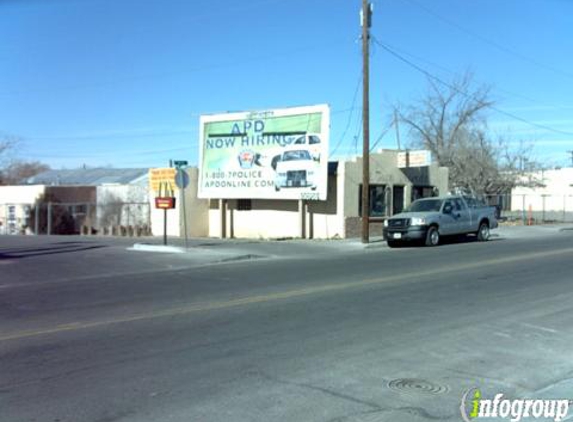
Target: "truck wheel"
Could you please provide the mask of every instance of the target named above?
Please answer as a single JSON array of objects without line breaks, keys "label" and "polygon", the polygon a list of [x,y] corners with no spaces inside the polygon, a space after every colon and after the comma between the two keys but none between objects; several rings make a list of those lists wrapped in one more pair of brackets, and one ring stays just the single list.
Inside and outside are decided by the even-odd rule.
[{"label": "truck wheel", "polygon": [[490,231],[489,226],[487,222],[481,222],[477,233],[477,237],[478,241],[486,241],[488,240],[490,235]]},{"label": "truck wheel", "polygon": [[440,238],[439,232],[437,227],[433,226],[431,226],[428,230],[426,237],[425,244],[427,246],[436,246],[439,244]]}]

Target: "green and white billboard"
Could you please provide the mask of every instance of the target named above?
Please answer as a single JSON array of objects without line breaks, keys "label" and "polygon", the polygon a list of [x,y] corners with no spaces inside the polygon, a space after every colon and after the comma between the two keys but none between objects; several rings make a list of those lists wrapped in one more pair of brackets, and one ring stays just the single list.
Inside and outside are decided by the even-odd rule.
[{"label": "green and white billboard", "polygon": [[240,198],[295,199],[326,200],[327,192],[329,124],[329,107],[325,105],[316,105],[272,110],[259,112],[243,112],[200,116],[200,157],[199,188],[198,197],[203,198]]}]

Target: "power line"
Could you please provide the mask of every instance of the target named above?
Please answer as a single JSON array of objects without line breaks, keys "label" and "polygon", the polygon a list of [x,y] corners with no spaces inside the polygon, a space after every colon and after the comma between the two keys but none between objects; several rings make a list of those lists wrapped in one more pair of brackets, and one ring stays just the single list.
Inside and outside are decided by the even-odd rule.
[{"label": "power line", "polygon": [[500,44],[479,34],[467,29],[455,22],[438,14],[427,7],[413,0],[402,0],[423,10],[437,19],[442,21],[469,35],[479,40],[496,48],[501,51],[516,57],[529,63],[569,78],[573,78],[573,74],[567,72],[542,63],[532,58]]},{"label": "power line", "polygon": [[123,156],[138,156],[153,155],[185,151],[191,150],[191,147],[198,145],[191,143],[188,147],[184,147],[168,149],[164,149],[144,151],[122,151],[110,150],[105,152],[101,151],[95,152],[90,151],[83,154],[56,154],[28,153],[26,151],[25,155],[29,157],[42,158],[48,158],[85,159],[87,156],[101,158],[111,156],[117,157],[118,155]]},{"label": "power line", "polygon": [[[351,110],[347,121],[346,126],[332,152],[329,154],[329,158],[333,156],[341,145],[350,127],[354,110],[356,109],[355,107],[358,94],[362,79],[361,73],[357,81],[351,104],[351,107],[347,110]],[[330,113],[333,114],[335,113]]]},{"label": "power line", "polygon": [[393,119],[389,124],[387,124],[385,128],[382,131],[380,135],[375,142],[371,145],[370,150],[371,151],[375,150],[376,146],[380,143],[383,138],[394,125],[395,123]]},{"label": "power line", "polygon": [[300,52],[321,51],[328,47],[339,46],[340,41],[330,41],[328,42],[312,45],[307,45],[286,50],[280,50],[280,53],[264,54],[257,56],[253,56],[238,60],[217,63],[201,66],[195,66],[183,71],[171,72],[166,72],[144,75],[138,75],[121,77],[113,80],[98,82],[89,82],[72,85],[50,88],[41,88],[25,90],[11,91],[0,92],[0,97],[8,97],[16,95],[37,94],[44,93],[81,90],[83,89],[108,88],[128,82],[137,82],[166,79],[172,80],[174,76],[183,76],[204,71],[244,66],[256,62],[267,61],[272,59],[289,57],[295,55],[300,55]]},{"label": "power line", "polygon": [[[405,63],[427,77],[453,90],[467,98],[473,98],[471,95],[448,83],[407,59],[386,45],[381,43],[374,38],[374,42],[376,43],[394,57]],[[507,112],[492,105],[487,107],[500,114],[533,127],[534,127],[558,134],[569,136],[573,136],[573,132],[564,131],[545,125],[533,122],[520,117],[512,113]]]},{"label": "power line", "polygon": [[24,139],[34,141],[38,140],[43,141],[54,141],[77,140],[95,140],[118,139],[141,138],[152,137],[196,134],[198,130],[184,130],[180,131],[169,131],[148,133],[136,134],[119,134],[97,135],[60,136],[46,137],[29,137],[23,136]]},{"label": "power line", "polygon": [[[403,49],[389,43],[385,42],[386,46],[401,54],[434,67],[452,75],[456,75],[457,73],[446,67],[429,60],[406,51]],[[547,107],[554,109],[565,110],[569,111],[571,107],[566,107],[555,105],[545,104],[540,101],[527,96],[504,89],[496,86],[495,89],[508,95],[517,98],[527,101],[538,106]]]}]

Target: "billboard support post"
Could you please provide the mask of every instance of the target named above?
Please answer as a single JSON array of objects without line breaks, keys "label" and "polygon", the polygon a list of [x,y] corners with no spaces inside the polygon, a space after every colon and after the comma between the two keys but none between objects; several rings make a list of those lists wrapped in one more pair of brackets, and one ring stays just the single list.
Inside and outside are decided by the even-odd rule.
[{"label": "billboard support post", "polygon": [[306,201],[302,199],[298,201],[299,215],[300,236],[303,240],[304,239],[306,238]]},{"label": "billboard support post", "polygon": [[220,236],[222,239],[226,238],[226,218],[227,200],[225,199],[219,199],[220,219],[221,232]]}]

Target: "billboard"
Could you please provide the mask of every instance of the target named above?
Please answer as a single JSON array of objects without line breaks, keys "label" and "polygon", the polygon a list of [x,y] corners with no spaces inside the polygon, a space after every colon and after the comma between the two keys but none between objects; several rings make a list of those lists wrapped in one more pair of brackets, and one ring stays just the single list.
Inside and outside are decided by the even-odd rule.
[{"label": "billboard", "polygon": [[231,113],[201,116],[200,121],[199,183],[198,196],[202,198],[213,198],[217,199],[236,198],[248,199],[253,198],[326,200],[327,190],[329,126],[329,108],[326,104],[255,112]]}]

